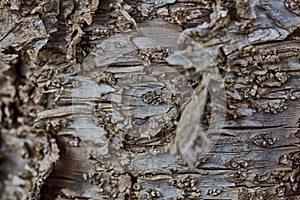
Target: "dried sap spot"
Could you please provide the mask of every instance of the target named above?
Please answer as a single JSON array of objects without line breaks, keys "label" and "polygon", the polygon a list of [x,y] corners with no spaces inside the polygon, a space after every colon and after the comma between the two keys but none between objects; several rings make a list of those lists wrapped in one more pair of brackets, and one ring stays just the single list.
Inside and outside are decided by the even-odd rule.
[{"label": "dried sap spot", "polygon": [[258,198],[259,199],[265,200],[268,199],[269,194],[268,191],[262,189],[258,189],[256,192],[256,195]]},{"label": "dried sap spot", "polygon": [[300,1],[298,0],[285,0],[284,2],[287,9],[296,14],[300,15]]},{"label": "dried sap spot", "polygon": [[278,113],[282,112],[287,109],[287,101],[284,99],[276,99],[274,100],[263,101],[257,102],[253,102],[253,106],[255,107],[258,112],[269,113]]},{"label": "dried sap spot", "polygon": [[161,197],[160,192],[157,190],[153,189],[149,189],[148,191],[147,189],[148,196],[150,196],[150,198],[156,198]]},{"label": "dried sap spot", "polygon": [[184,191],[180,194],[185,198],[192,199],[198,199],[201,195],[201,191],[199,187],[197,187],[198,181],[196,178],[186,177],[186,178],[178,180],[171,180],[169,183],[170,185],[175,186],[175,187],[183,190]]},{"label": "dried sap spot", "polygon": [[91,74],[91,78],[97,82],[98,84],[105,83],[112,85],[115,85],[116,84],[117,80],[113,74],[108,72],[102,72],[100,73],[94,72]]},{"label": "dried sap spot", "polygon": [[238,196],[238,200],[251,200],[253,196],[253,194],[249,193],[251,192],[247,190],[243,188],[243,189],[240,190]]},{"label": "dried sap spot", "polygon": [[[170,23],[175,23],[183,26],[184,29],[187,28],[196,26],[205,22],[209,22],[210,20],[209,14],[210,15],[211,14],[211,10],[205,8],[197,5],[197,4],[193,5],[190,5],[190,7],[183,7],[177,8],[179,7],[175,7],[165,12],[159,12],[164,18],[166,20],[172,22]],[[201,5],[203,2],[202,0]]]},{"label": "dried sap spot", "polygon": [[254,178],[254,182],[263,183],[277,183],[278,179],[277,178],[277,174],[276,174],[272,172],[266,172],[268,173],[261,174],[257,174]]},{"label": "dried sap spot", "polygon": [[129,15],[130,10],[132,10],[132,7],[128,5],[114,4],[110,4],[110,11],[108,14],[110,19],[108,25],[110,30],[115,33],[129,31],[133,25],[136,29],[137,27],[136,21]]},{"label": "dried sap spot", "polygon": [[279,157],[279,164],[280,164],[292,167],[293,168],[299,168],[300,164],[300,152],[298,151],[294,152],[288,154],[284,154]]},{"label": "dried sap spot", "polygon": [[222,192],[222,190],[220,189],[211,189],[209,190],[208,190],[207,194],[210,196],[217,196],[221,194]]},{"label": "dried sap spot", "polygon": [[144,49],[138,50],[138,55],[145,59],[150,61],[151,62],[155,61],[158,62],[164,62],[166,58],[170,55],[170,49],[168,48],[162,48],[158,47],[160,48],[156,48]]},{"label": "dried sap spot", "polygon": [[168,102],[169,99],[172,100],[176,97],[172,98],[175,95],[169,94],[171,95],[156,91],[150,91],[142,95],[142,98],[143,102],[151,105],[159,105],[163,103]]},{"label": "dried sap spot", "polygon": [[240,159],[241,160],[235,159],[233,159],[231,160],[225,164],[228,168],[236,170],[239,169],[246,169],[249,165],[249,161],[242,160]]},{"label": "dried sap spot", "polygon": [[81,140],[80,139],[79,137],[74,137],[70,138],[68,142],[70,146],[75,147],[79,147],[80,145]]},{"label": "dried sap spot", "polygon": [[246,180],[244,179],[246,179],[248,175],[246,171],[239,170],[239,171],[229,174],[229,176],[227,176],[227,179],[231,182],[240,183],[244,181]]},{"label": "dried sap spot", "polygon": [[278,139],[275,137],[270,134],[272,133],[265,133],[267,134],[262,134],[256,135],[253,139],[253,143],[257,146],[264,148],[272,146]]},{"label": "dried sap spot", "polygon": [[116,127],[116,123],[110,114],[107,113],[101,110],[101,108],[96,107],[92,114],[93,119],[96,125],[103,127],[103,128],[106,132],[106,134],[107,138],[111,139],[119,133],[120,133],[120,130]]}]

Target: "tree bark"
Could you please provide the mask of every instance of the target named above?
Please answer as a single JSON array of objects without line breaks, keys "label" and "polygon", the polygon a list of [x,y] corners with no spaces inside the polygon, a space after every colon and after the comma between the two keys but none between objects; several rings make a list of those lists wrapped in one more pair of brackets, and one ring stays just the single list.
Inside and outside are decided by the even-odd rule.
[{"label": "tree bark", "polygon": [[265,0],[197,1],[191,0],[131,1],[65,0],[32,0],[28,1],[15,0],[0,2],[0,71],[0,193],[1,199],[200,199],[237,199],[241,200],[262,199],[300,199],[300,153],[299,149],[300,129],[300,56],[300,2],[296,0],[274,1]]}]

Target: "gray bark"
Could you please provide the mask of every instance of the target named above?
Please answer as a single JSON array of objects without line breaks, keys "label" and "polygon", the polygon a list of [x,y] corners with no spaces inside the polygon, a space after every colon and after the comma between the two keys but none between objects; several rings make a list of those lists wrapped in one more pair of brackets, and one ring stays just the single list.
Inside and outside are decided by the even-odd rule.
[{"label": "gray bark", "polygon": [[255,0],[247,1],[184,1],[178,0],[148,1],[46,0],[27,1],[16,0],[0,2],[0,71],[0,199],[206,199],[300,199],[300,153],[299,149],[300,65],[299,60],[300,2],[288,0],[282,1]]}]

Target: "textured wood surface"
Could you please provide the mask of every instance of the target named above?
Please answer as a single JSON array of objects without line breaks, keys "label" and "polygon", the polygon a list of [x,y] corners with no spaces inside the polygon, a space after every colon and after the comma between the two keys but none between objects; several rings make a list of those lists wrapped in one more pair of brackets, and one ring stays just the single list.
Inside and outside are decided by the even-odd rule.
[{"label": "textured wood surface", "polygon": [[298,1],[287,0],[283,1],[256,0],[212,1],[161,0],[141,1],[55,0],[31,1],[14,0],[0,2],[0,40],[0,199],[92,199],[222,199],[243,200],[266,199],[300,199],[300,153],[299,149],[300,131],[300,100],[299,28],[300,21]]}]

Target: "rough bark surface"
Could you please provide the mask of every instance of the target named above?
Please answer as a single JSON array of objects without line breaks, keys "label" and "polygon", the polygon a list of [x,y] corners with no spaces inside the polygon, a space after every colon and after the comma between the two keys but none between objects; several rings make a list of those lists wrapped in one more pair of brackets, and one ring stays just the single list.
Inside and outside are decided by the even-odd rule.
[{"label": "rough bark surface", "polygon": [[8,1],[0,1],[0,196],[2,200],[33,199],[96,199],[234,199],[243,200],[266,199],[300,199],[300,100],[300,2],[296,0],[223,0],[210,1],[202,0],[146,0],[142,1],[120,0],[16,0]]}]

